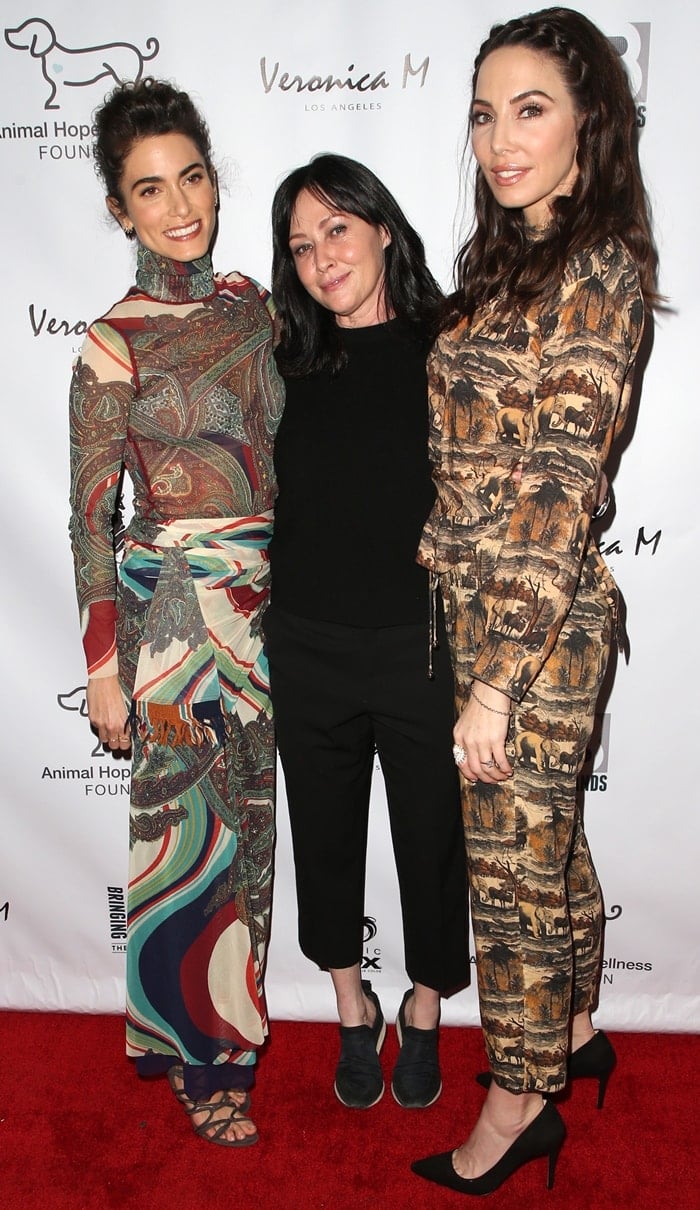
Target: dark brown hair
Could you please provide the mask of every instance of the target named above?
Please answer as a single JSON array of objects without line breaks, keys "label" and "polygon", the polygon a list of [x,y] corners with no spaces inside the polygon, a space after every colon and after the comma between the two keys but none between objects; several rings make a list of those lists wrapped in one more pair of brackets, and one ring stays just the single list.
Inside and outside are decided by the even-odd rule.
[{"label": "dark brown hair", "polygon": [[428,268],[422,241],[385,185],[367,166],[353,159],[335,154],[322,154],[290,173],[276,190],[272,208],[273,258],[272,267],[272,292],[282,321],[282,337],[276,352],[277,363],[284,376],[297,377],[325,370],[337,373],[347,361],[334,315],[314,300],[300,281],[289,245],[290,224],[299,194],[305,190],[330,207],[358,217],[377,228],[384,227],[392,239],[385,251],[384,297],[388,308],[418,340],[428,342],[437,332],[444,297]]},{"label": "dark brown hair", "polygon": [[114,197],[123,208],[124,202],[121,190],[121,181],[125,160],[136,143],[147,137],[173,133],[181,134],[191,139],[201,154],[210,177],[214,175],[210,138],[207,124],[187,93],[180,91],[169,82],[147,77],[137,82],[122,82],[107,97],[94,116],[97,132],[95,151],[96,166],[109,196]]},{"label": "dark brown hair", "polygon": [[456,293],[449,299],[446,324],[463,315],[471,317],[476,309],[499,295],[505,308],[523,307],[551,296],[561,283],[565,265],[571,254],[583,252],[613,234],[623,242],[637,265],[646,306],[650,308],[658,302],[656,288],[658,259],[652,235],[649,205],[639,166],[637,117],[628,79],[620,57],[604,34],[582,14],[566,8],[547,8],[493,27],[476,56],[472,84],[473,97],[480,67],[489,54],[503,47],[521,46],[548,56],[560,70],[580,121],[577,155],[578,175],[571,194],[551,201],[552,221],[541,239],[530,238],[521,209],[505,209],[496,201],[479,167],[476,171],[475,196],[475,228],[458,255],[455,266]]}]

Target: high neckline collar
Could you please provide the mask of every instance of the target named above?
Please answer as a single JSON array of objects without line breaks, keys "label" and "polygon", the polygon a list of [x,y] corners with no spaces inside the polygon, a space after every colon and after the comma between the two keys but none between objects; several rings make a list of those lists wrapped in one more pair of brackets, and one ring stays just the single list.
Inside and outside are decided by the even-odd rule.
[{"label": "high neckline collar", "polygon": [[549,237],[553,229],[553,219],[548,222],[543,224],[532,224],[534,225],[525,224],[524,229],[525,238],[528,243],[541,241]]},{"label": "high neckline collar", "polygon": [[173,260],[155,253],[139,244],[137,260],[136,284],[139,289],[158,301],[174,303],[184,303],[209,297],[215,293],[214,278],[210,254],[189,262],[184,262]]}]

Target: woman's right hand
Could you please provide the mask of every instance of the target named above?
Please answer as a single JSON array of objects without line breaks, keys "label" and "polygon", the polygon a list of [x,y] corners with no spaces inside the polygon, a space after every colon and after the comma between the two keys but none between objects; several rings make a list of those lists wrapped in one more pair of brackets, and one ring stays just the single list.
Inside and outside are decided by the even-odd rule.
[{"label": "woman's right hand", "polygon": [[132,745],[128,723],[128,712],[120,686],[118,676],[114,675],[102,678],[89,678],[86,693],[88,714],[90,722],[102,743],[107,745],[113,750],[126,750]]},{"label": "woman's right hand", "polygon": [[505,747],[508,732],[511,701],[504,693],[485,683],[476,681],[477,692],[471,694],[457,721],[453,731],[455,761],[461,775],[469,782],[497,783],[512,776],[513,770],[506,754]]}]

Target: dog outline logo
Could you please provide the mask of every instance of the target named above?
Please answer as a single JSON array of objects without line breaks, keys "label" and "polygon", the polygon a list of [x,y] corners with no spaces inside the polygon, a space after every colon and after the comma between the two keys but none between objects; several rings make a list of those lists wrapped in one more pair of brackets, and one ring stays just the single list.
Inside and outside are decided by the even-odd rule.
[{"label": "dog outline logo", "polygon": [[[88,713],[86,697],[86,685],[80,685],[67,693],[57,693],[57,702],[60,708],[67,711],[78,713],[81,718],[88,718]],[[105,750],[98,738],[96,745],[91,752],[91,756],[95,757],[104,755]]]},{"label": "dog outline logo", "polygon": [[42,74],[50,90],[44,105],[45,110],[58,110],[61,106],[55,100],[59,85],[63,88],[88,87],[105,78],[111,78],[117,85],[126,78],[138,82],[142,77],[145,63],[153,60],[159,52],[160,46],[157,38],[151,37],[146,40],[146,51],[142,52],[136,45],[124,41],[80,48],[68,48],[59,43],[53,27],[42,18],[30,17],[17,27],[4,29],[5,42],[14,50],[27,50],[31,57],[40,61]]}]

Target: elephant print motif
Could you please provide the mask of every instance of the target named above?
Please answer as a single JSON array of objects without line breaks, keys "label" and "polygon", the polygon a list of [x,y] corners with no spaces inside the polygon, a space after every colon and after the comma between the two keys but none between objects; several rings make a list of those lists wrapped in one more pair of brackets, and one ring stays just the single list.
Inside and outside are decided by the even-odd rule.
[{"label": "elephant print motif", "polygon": [[532,732],[524,731],[516,736],[514,745],[516,756],[524,765],[535,768],[540,772],[545,771],[549,766],[551,747],[547,740]]},{"label": "elephant print motif", "polygon": [[520,445],[524,447],[527,440],[527,421],[525,413],[521,410],[513,407],[503,407],[496,414],[496,425],[499,438],[503,441],[512,442],[516,441]]}]

